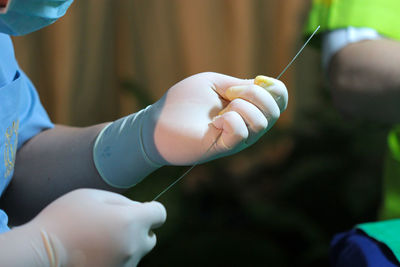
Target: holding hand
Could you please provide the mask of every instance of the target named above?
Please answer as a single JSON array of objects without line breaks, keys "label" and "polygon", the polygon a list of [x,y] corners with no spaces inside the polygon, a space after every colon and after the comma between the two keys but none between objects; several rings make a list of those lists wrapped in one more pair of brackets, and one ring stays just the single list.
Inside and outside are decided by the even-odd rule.
[{"label": "holding hand", "polygon": [[[47,207],[31,222],[15,229],[23,234],[23,242],[30,243],[39,266],[136,266],[142,257],[150,251],[156,244],[156,236],[151,230],[162,225],[166,219],[166,212],[164,206],[157,202],[143,203],[136,202],[115,193],[90,189],[80,189],[67,194],[58,199]],[[31,264],[24,265],[20,266],[36,266]],[[30,238],[30,242],[26,242],[26,238]],[[18,266],[20,265],[4,265],[8,266]]]},{"label": "holding hand", "polygon": [[[176,84],[157,102],[148,109],[144,118],[143,127],[143,140],[144,148],[151,160],[161,165],[191,165],[200,160],[205,161],[236,153],[254,143],[268,130],[272,127],[279,117],[281,112],[286,109],[288,97],[286,88],[282,82],[274,79],[260,76],[256,79],[258,86],[254,80],[244,80],[216,73],[202,73],[190,77]],[[214,147],[207,154],[207,158],[202,158],[209,148],[219,136],[221,135]]]},{"label": "holding hand", "polygon": [[[200,73],[184,80],[171,87],[160,100],[135,114],[127,116],[108,125],[98,136],[94,148],[94,160],[98,171],[105,181],[112,186],[124,188],[133,186],[150,173],[163,165],[191,165],[200,161],[204,162],[224,156],[236,153],[256,142],[262,135],[272,127],[287,106],[288,94],[286,87],[281,81],[263,76],[259,76],[254,80],[244,80],[216,73]],[[217,140],[216,144],[209,150],[210,146]]]}]

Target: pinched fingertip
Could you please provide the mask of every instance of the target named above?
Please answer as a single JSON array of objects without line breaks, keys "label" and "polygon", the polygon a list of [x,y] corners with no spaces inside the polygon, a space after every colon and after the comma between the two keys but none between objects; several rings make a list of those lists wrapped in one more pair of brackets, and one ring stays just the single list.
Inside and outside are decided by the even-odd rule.
[{"label": "pinched fingertip", "polygon": [[282,81],[269,77],[262,75],[258,75],[254,80],[254,84],[259,86],[263,88],[269,92],[272,96],[278,105],[281,112],[282,112],[287,109],[288,99],[288,93],[287,89],[285,85]]}]

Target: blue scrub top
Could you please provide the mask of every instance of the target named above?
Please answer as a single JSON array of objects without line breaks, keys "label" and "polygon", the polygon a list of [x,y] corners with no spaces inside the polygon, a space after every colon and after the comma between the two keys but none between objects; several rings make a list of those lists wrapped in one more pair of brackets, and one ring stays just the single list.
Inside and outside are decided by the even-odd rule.
[{"label": "blue scrub top", "polygon": [[[18,149],[27,141],[34,136],[45,129],[52,128],[53,126],[39,99],[38,95],[35,88],[29,79],[19,67],[15,57],[12,42],[8,35],[0,33],[0,197],[12,179],[16,154]],[[7,223],[8,218],[4,212],[0,210],[0,233],[8,230]]]}]

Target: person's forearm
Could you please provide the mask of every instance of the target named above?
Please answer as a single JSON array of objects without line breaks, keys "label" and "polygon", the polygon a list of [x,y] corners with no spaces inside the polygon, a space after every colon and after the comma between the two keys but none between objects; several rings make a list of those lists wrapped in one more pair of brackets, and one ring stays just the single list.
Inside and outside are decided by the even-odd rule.
[{"label": "person's forearm", "polygon": [[400,122],[400,42],[384,39],[378,40],[364,41],[348,45],[339,51],[333,58],[329,66],[328,76],[334,102],[339,110],[348,115],[359,118],[378,121],[394,123]]},{"label": "person's forearm", "polygon": [[113,188],[105,183],[98,173],[93,162],[92,151],[94,141],[98,133],[105,125],[105,124],[83,128],[78,128],[62,126],[57,126],[53,129],[44,131],[33,138],[18,150],[16,160],[14,177],[1,200],[1,207],[6,210],[10,218],[11,224],[19,224],[25,222],[30,219],[48,204],[60,196],[72,190],[83,187],[110,190],[115,192],[118,189]]}]

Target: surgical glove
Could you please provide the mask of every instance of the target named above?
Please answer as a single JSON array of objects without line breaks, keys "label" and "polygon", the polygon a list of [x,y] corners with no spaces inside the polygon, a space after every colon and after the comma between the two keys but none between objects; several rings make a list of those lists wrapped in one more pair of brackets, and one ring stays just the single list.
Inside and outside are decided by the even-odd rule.
[{"label": "surgical glove", "polygon": [[[33,267],[52,266],[136,266],[142,257],[150,251],[156,244],[156,235],[150,230],[163,224],[166,219],[166,212],[164,206],[157,202],[141,203],[132,201],[125,197],[114,193],[99,190],[87,189],[80,189],[67,194],[58,199],[47,207],[35,218],[30,222],[0,236],[3,240],[9,238],[6,246],[2,248],[0,254],[10,251],[11,255],[3,254],[0,260],[3,266],[29,266]],[[11,238],[14,233],[20,234],[20,238]],[[23,255],[14,254],[21,249]],[[25,262],[20,262],[23,257],[27,258]],[[33,255],[30,259],[28,255]]]},{"label": "surgical glove", "polygon": [[[288,97],[287,89],[281,81],[263,76],[259,76],[254,80],[244,80],[216,73],[200,73],[184,80],[171,87],[163,97],[156,103],[139,112],[116,121],[106,127],[98,136],[94,148],[94,158],[95,164],[100,174],[107,183],[116,187],[128,187],[134,185],[154,170],[164,165],[191,165],[199,162],[203,162],[236,153],[254,143],[267,131],[271,128],[287,105]],[[209,149],[218,138],[218,141]]]}]

